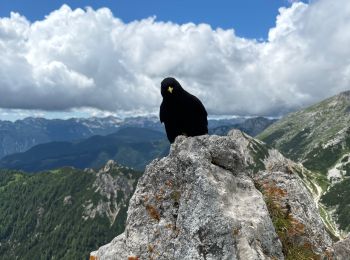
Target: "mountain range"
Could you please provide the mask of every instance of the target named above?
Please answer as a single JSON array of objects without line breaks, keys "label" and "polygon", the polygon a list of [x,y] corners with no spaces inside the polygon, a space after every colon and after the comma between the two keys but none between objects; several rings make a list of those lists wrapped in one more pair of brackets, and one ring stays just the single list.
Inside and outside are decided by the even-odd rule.
[{"label": "mountain range", "polygon": [[[35,118],[31,117],[13,122],[9,121],[0,121],[0,158],[11,154],[24,152],[37,145],[51,142],[74,141],[88,138],[95,135],[106,135],[114,133],[119,129],[125,127],[133,127],[150,129],[164,133],[164,127],[159,121],[158,117],[151,116],[149,117],[135,117],[121,118],[111,116],[102,118],[95,117],[87,118],[55,119]],[[230,126],[239,124],[244,122],[247,119],[243,117],[237,117],[229,119],[209,119],[209,128],[217,128],[223,126]]]},{"label": "mountain range", "polygon": [[0,121],[0,158],[6,155],[25,151],[38,144],[54,141],[69,141],[89,137],[95,135],[105,135],[115,132],[123,120],[113,117],[100,118],[78,119],[67,119],[69,120],[36,118],[29,117],[22,120],[18,120],[14,122],[6,121]]},{"label": "mountain range", "polygon": [[[153,159],[160,156],[165,156],[169,149],[169,144],[167,140],[162,126],[156,118],[130,118],[123,121],[119,121],[115,118],[109,118],[99,119],[98,123],[93,119],[81,121],[95,131],[105,134],[113,130],[113,134],[101,135],[94,135],[86,138],[82,138],[75,140],[55,141],[36,145],[23,152],[11,154],[3,157],[0,161],[0,168],[14,169],[32,172],[47,170],[67,166],[73,166],[81,169],[88,168],[98,168],[105,164],[110,158],[122,164],[142,171],[146,165]],[[233,128],[241,129],[251,135],[261,132],[268,126],[274,122],[274,120],[260,117],[255,118],[244,119],[233,119],[209,120],[209,125],[215,127],[208,130],[210,134],[226,135],[229,130]],[[32,124],[30,127],[38,129],[37,123],[43,119],[31,119]],[[70,139],[79,135],[78,129],[73,135],[68,135]],[[64,133],[68,128],[61,132],[61,137],[56,139],[64,139]],[[51,124],[49,120],[42,120],[47,124]],[[241,121],[241,123],[232,124],[237,121]],[[82,131],[81,134],[86,134],[86,131]],[[60,124],[66,121],[60,120]],[[67,126],[72,122],[66,122]]]},{"label": "mountain range", "polygon": [[164,133],[145,128],[129,127],[122,127],[115,133],[104,136],[97,135],[77,141],[53,142],[38,145],[31,148],[25,152],[6,156],[0,160],[0,168],[23,170],[29,172],[36,172],[46,170],[59,168],[65,166],[70,166],[82,169],[87,168],[100,168],[110,159],[116,160],[120,164],[142,170],[152,160],[157,157],[161,157],[167,154],[169,150],[169,142],[167,141]]},{"label": "mountain range", "polygon": [[[93,249],[91,259],[119,254],[136,260],[139,255],[155,259],[162,259],[167,256],[195,257],[187,259],[216,259],[248,255],[254,259],[320,259],[346,259],[350,252],[350,237],[344,240],[350,231],[350,92],[345,92],[286,116],[275,122],[265,118],[221,120],[209,120],[210,133],[215,135],[190,138],[180,137],[170,149],[162,126],[157,119],[136,118],[118,121],[110,118],[110,127],[95,127],[94,134],[81,137],[78,132],[71,131],[72,140],[62,140],[35,145],[20,153],[8,155],[0,160],[0,168],[26,169],[30,174],[15,170],[0,170],[0,257],[7,259],[85,259]],[[239,128],[252,135],[257,134],[256,139],[236,130],[223,137],[232,128]],[[35,125],[37,119],[27,119],[29,125]],[[131,204],[127,224],[126,219],[129,200]],[[228,247],[236,253],[231,257]],[[27,129],[45,129],[31,126]],[[69,164],[77,168],[68,167],[59,168]],[[65,131],[57,131],[57,136]],[[146,165],[146,173],[142,175]],[[179,251],[173,249],[184,248]]]}]

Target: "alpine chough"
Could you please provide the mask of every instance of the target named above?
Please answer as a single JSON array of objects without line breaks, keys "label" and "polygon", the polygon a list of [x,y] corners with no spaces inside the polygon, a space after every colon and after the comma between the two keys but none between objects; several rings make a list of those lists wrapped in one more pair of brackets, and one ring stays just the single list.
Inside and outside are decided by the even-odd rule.
[{"label": "alpine chough", "polygon": [[208,130],[207,113],[202,103],[198,98],[184,90],[178,81],[174,78],[168,77],[161,82],[161,94],[163,98],[160,108],[160,119],[161,123],[164,123],[167,136],[170,142],[172,144],[178,135],[195,136],[207,134]]}]

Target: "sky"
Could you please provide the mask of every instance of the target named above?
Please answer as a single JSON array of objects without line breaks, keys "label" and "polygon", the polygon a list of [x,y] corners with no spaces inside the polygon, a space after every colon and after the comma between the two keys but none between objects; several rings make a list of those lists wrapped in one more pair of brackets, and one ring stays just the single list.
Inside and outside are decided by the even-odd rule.
[{"label": "sky", "polygon": [[182,24],[191,22],[196,24],[203,23],[210,24],[214,29],[218,27],[225,29],[229,29],[234,28],[237,34],[243,37],[254,38],[258,39],[267,37],[267,32],[275,23],[275,19],[278,14],[278,9],[283,6],[290,6],[289,0],[239,0],[232,1],[226,0],[210,1],[188,0],[178,0],[174,1],[166,0],[99,0],[91,1],[81,0],[67,1],[57,0],[53,1],[41,0],[28,1],[18,0],[0,0],[0,17],[6,17],[12,12],[18,12],[32,22],[44,19],[46,15],[66,4],[73,9],[82,8],[89,6],[95,9],[106,7],[110,9],[115,16],[127,23],[137,20],[155,16],[157,21],[171,21],[178,24]]},{"label": "sky", "polygon": [[164,0],[144,1],[139,0],[117,1],[36,1],[0,0],[0,120],[13,120],[29,116],[41,116],[51,118],[117,115],[122,116],[157,114],[161,102],[160,81],[169,75],[177,78],[184,88],[201,99],[210,115],[280,116],[302,108],[343,91],[348,90],[350,85],[350,39],[350,0],[319,0],[305,1],[267,0],[208,1],[186,0],[168,1]]}]

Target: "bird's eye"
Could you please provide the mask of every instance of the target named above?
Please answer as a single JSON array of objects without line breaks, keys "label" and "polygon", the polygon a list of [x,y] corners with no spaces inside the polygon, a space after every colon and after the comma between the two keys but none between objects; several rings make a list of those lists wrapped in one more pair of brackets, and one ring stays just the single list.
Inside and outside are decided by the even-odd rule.
[{"label": "bird's eye", "polygon": [[170,86],[168,86],[168,90],[167,88],[168,92],[172,93],[174,88]]}]

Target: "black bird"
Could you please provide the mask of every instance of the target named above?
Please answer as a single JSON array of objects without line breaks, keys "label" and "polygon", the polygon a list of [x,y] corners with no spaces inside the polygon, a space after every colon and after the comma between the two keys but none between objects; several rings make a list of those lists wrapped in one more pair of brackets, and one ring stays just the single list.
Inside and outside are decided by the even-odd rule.
[{"label": "black bird", "polygon": [[170,143],[173,143],[175,139],[178,135],[195,136],[207,134],[208,130],[207,113],[202,103],[198,98],[184,90],[178,81],[174,78],[168,77],[161,82],[161,93],[163,97],[163,100],[160,107],[160,119],[161,123],[164,123],[166,132]]}]

